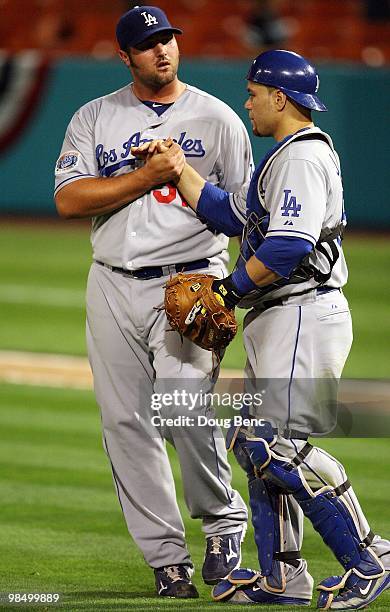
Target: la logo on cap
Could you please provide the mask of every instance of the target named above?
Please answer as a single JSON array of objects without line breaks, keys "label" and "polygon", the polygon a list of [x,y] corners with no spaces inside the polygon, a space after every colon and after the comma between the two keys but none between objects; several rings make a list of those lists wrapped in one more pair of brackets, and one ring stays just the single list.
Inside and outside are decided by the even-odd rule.
[{"label": "la logo on cap", "polygon": [[157,25],[158,23],[157,18],[149,13],[148,13],[145,11],[140,14],[143,16],[144,16],[145,22],[147,26]]}]

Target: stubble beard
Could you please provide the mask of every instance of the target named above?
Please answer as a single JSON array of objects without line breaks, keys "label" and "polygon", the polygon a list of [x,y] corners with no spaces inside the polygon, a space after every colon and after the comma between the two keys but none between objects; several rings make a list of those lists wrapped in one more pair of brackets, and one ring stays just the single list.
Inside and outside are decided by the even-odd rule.
[{"label": "stubble beard", "polygon": [[177,72],[172,67],[164,74],[153,74],[149,76],[145,76],[141,78],[143,84],[149,87],[154,90],[160,89],[164,86],[169,84],[175,80]]},{"label": "stubble beard", "polygon": [[142,72],[134,61],[131,62],[131,64],[134,74],[133,76],[137,75],[138,80],[145,86],[155,91],[159,90],[163,87],[169,84],[175,80],[177,75],[179,60],[178,58],[175,66],[171,64],[168,70],[163,73],[158,72],[157,67],[155,72],[152,72],[148,74],[142,73]]}]

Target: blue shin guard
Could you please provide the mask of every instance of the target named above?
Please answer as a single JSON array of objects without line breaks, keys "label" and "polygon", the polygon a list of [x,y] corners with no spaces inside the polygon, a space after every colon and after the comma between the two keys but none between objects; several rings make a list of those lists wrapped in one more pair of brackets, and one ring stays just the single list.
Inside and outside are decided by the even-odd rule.
[{"label": "blue shin guard", "polygon": [[[375,579],[384,575],[384,568],[381,562],[359,535],[352,511],[345,500],[338,497],[336,492],[331,486],[326,486],[315,492],[310,488],[299,467],[295,467],[290,461],[273,453],[266,440],[247,441],[247,451],[257,475],[268,480],[278,487],[294,497],[315,529],[333,552],[337,559],[347,572],[346,579],[351,572],[364,579]],[[333,589],[339,588],[336,584]]]},{"label": "blue shin guard", "polygon": [[255,541],[258,552],[258,557],[265,588],[272,593],[282,593],[286,590],[285,563],[290,563],[298,568],[300,556],[300,551],[284,551],[283,516],[286,500],[284,491],[270,481],[257,478],[251,454],[252,449],[251,444],[257,445],[264,439],[260,436],[266,436],[271,444],[274,436],[271,428],[268,423],[265,427],[256,427],[249,429],[244,427],[232,428],[227,435],[227,444],[228,450],[233,450],[239,464],[247,473],[248,479],[249,497]]}]

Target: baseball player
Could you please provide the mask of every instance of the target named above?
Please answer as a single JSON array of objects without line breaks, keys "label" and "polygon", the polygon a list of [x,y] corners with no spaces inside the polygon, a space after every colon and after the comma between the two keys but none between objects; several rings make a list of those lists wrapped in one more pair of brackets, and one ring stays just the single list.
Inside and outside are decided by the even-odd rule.
[{"label": "baseball player", "polygon": [[[166,439],[175,447],[179,459],[186,503],[192,517],[201,519],[207,544],[202,573],[205,583],[214,584],[240,564],[240,545],[245,532],[247,509],[239,494],[231,488],[231,474],[221,433],[217,427],[172,427],[164,418],[189,409],[176,400],[158,407],[152,399],[161,398],[166,389],[206,394],[212,391],[218,372],[211,354],[169,332],[164,311],[155,308],[163,303],[163,285],[173,273],[200,270],[221,277],[226,274],[227,238],[202,224],[171,181],[183,168],[182,150],[188,162],[209,182],[234,192],[250,177],[252,160],[249,137],[240,119],[226,104],[177,78],[179,52],[175,35],[182,31],[171,26],[164,12],[155,6],[134,7],[120,18],[116,29],[120,58],[132,74],[132,82],[121,89],[85,104],[71,119],[56,167],[55,202],[60,215],[67,218],[92,217],[93,260],[87,286],[87,342],[97,400],[101,409],[104,446],[110,462],[117,494],[130,534],[154,571],[158,595],[193,599],[199,595],[191,581],[193,566],[185,541],[184,528],[176,500],[174,482],[165,446]],[[178,144],[180,155],[173,149],[167,155],[140,162],[130,153],[133,146],[172,135]],[[192,416],[206,413],[209,407],[201,402],[191,405]]]},{"label": "baseball player", "polygon": [[[249,184],[236,193],[228,193],[207,182],[186,165],[177,187],[200,217],[217,230],[229,235],[243,234],[241,253],[232,275],[213,283],[213,290],[227,307],[251,307],[244,321],[244,341],[247,355],[246,376],[247,391],[266,390],[261,408],[250,407],[247,417],[261,417],[266,422],[230,429],[226,441],[248,476],[250,503],[261,572],[237,569],[213,589],[214,600],[244,603],[295,605],[310,605],[313,581],[301,556],[303,514],[308,518],[343,567],[344,575],[327,578],[319,585],[318,609],[359,609],[367,606],[390,586],[390,542],[372,533],[342,464],[324,451],[306,442],[311,433],[323,434],[333,430],[336,421],[335,404],[338,382],[352,343],[352,329],[350,311],[342,289],[347,280],[347,269],[341,244],[345,220],[340,162],[330,136],[313,125],[312,111],[327,111],[317,95],[319,80],[315,69],[302,57],[290,51],[274,50],[260,54],[251,66],[247,77],[249,97],[246,104],[255,136],[273,136],[277,142],[258,165]],[[150,145],[150,152],[166,152],[169,142]]]}]

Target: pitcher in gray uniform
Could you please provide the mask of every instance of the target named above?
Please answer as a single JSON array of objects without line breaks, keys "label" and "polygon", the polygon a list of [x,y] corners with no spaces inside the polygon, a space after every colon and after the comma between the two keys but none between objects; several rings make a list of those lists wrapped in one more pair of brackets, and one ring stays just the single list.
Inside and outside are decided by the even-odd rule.
[{"label": "pitcher in gray uniform", "polygon": [[[237,191],[250,177],[252,166],[250,141],[242,122],[228,106],[214,97],[179,80],[177,76],[179,53],[175,35],[182,31],[172,27],[163,11],[150,5],[129,10],[119,20],[116,31],[120,58],[132,74],[133,82],[119,90],[88,103],[75,113],[68,127],[56,169],[55,201],[59,214],[66,218],[92,218],[93,260],[87,286],[87,340],[96,396],[101,409],[104,446],[110,462],[118,498],[130,533],[149,565],[154,569],[158,595],[187,598],[199,596],[191,580],[193,566],[185,541],[184,527],[177,503],[171,467],[166,452],[165,439],[175,447],[180,464],[186,503],[192,517],[201,519],[206,541],[206,550],[202,573],[205,583],[214,584],[240,563],[240,546],[245,532],[247,509],[239,494],[231,488],[231,474],[221,434],[217,427],[162,428],[153,418],[156,413],[150,397],[166,389],[167,379],[177,381],[174,387],[207,393],[212,391],[218,372],[211,354],[169,332],[164,311],[156,309],[163,302],[163,286],[171,273],[201,270],[220,277],[226,275],[227,238],[200,221],[170,181],[183,167],[182,155],[173,151],[141,162],[132,155],[131,147],[172,135],[183,151],[186,159],[206,180],[231,192]],[[209,407],[199,403],[192,407],[192,414],[206,414]],[[170,416],[185,410],[185,406],[169,406]]]}]

